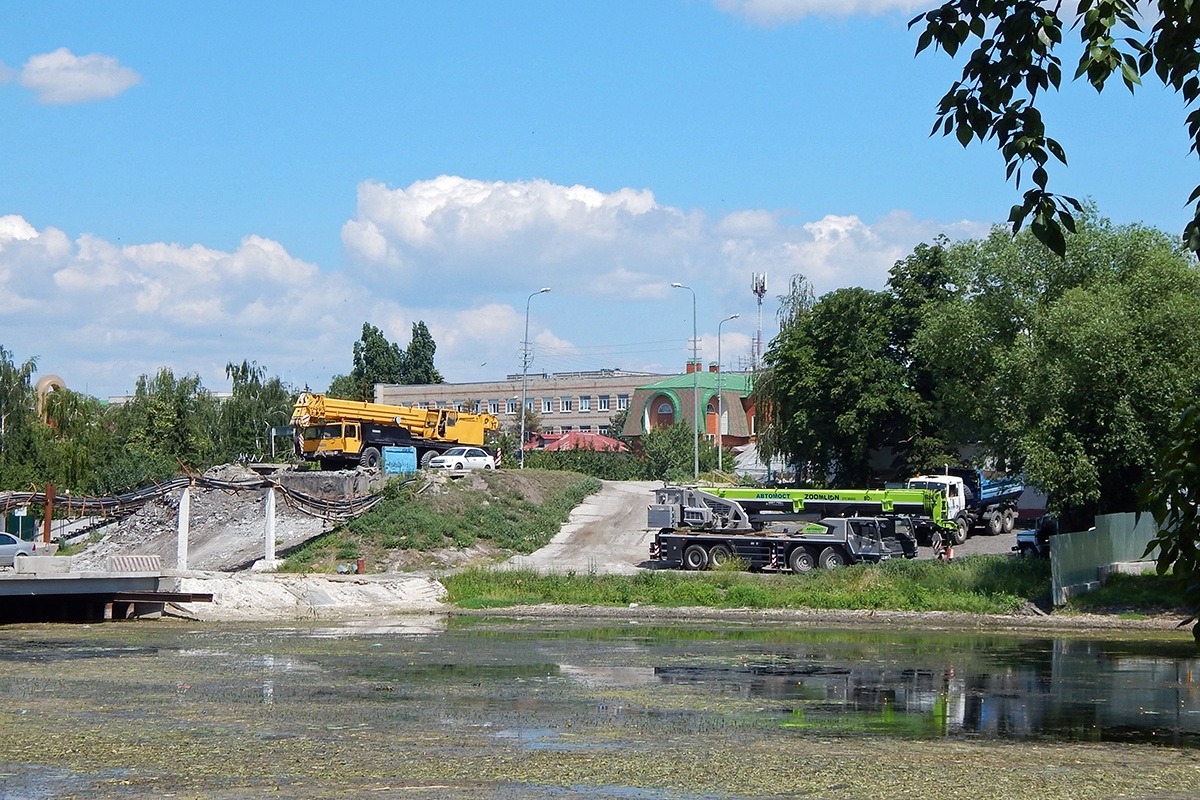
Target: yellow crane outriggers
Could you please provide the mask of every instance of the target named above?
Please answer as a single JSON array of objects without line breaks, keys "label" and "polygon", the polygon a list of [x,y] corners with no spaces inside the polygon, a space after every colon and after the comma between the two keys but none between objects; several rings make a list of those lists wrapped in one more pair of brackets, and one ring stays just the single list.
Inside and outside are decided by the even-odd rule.
[{"label": "yellow crane outriggers", "polygon": [[296,400],[291,422],[295,430],[297,454],[307,460],[320,462],[322,468],[335,469],[360,465],[376,468],[381,462],[381,451],[384,446],[410,446],[415,448],[418,461],[422,463],[432,455],[458,445],[484,446],[487,433],[498,429],[498,418],[491,414],[462,412],[449,408],[422,408],[381,404],[331,398],[321,394],[303,393]]}]

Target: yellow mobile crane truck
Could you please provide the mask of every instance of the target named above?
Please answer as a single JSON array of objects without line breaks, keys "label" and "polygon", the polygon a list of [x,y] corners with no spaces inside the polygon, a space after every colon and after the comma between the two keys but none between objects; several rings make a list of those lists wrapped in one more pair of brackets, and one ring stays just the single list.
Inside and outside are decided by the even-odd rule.
[{"label": "yellow mobile crane truck", "polygon": [[297,454],[307,460],[319,462],[323,468],[335,469],[362,465],[376,468],[381,462],[381,449],[386,446],[410,446],[415,448],[418,461],[424,463],[435,454],[459,445],[483,446],[487,432],[498,430],[498,420],[494,415],[462,412],[447,408],[421,408],[336,399],[319,394],[302,393],[297,399],[291,421],[294,428]]}]

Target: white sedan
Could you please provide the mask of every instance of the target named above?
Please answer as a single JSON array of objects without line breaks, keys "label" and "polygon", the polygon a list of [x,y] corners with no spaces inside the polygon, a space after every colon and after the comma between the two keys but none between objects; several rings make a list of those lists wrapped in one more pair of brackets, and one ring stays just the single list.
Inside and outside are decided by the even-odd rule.
[{"label": "white sedan", "polygon": [[13,567],[17,558],[33,555],[36,550],[36,542],[22,540],[8,533],[0,533],[0,566]]},{"label": "white sedan", "polygon": [[475,469],[491,470],[495,468],[495,462],[493,457],[483,449],[475,447],[454,447],[435,457],[429,462],[429,466],[434,469],[466,470]]}]

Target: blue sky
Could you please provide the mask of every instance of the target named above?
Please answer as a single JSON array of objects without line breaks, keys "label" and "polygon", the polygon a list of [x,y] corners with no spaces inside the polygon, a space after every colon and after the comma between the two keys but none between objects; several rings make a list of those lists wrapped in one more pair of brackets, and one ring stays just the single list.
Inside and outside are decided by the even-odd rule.
[{"label": "blue sky", "polygon": [[[75,389],[101,397],[131,392],[139,375],[167,366],[222,391],[225,363],[250,358],[294,385],[320,390],[351,366],[351,345],[368,321],[405,346],[413,321],[425,320],[438,344],[437,365],[449,382],[494,379],[519,371],[526,301],[542,285],[553,289],[529,302],[534,372],[612,368],[677,373],[690,355],[692,301],[673,281],[695,288],[701,359],[717,359],[717,323],[725,317],[720,355],[729,370],[748,364],[758,316],[751,275],[769,276],[762,311],[764,341],[774,335],[777,298],[793,274],[804,274],[821,293],[843,286],[882,288],[890,265],[941,232],[955,239],[983,235],[1019,197],[994,149],[929,135],[937,102],[962,67],[941,54],[916,57],[907,20],[929,4],[902,0],[690,0],[542,2],[41,3],[16,1],[0,11],[0,345]],[[1054,189],[1093,199],[1115,223],[1142,222],[1177,234],[1189,217],[1185,202],[1200,173],[1187,151],[1182,101],[1152,84],[1133,98],[1116,85],[1100,96],[1078,81],[1043,105],[1050,129],[1067,149],[1071,168],[1053,171]]]}]

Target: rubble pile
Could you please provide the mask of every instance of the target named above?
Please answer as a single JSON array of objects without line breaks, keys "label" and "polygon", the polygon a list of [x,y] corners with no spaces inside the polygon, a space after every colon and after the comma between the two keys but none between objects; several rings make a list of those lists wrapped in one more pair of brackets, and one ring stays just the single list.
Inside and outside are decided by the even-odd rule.
[{"label": "rubble pile", "polygon": [[[187,568],[195,570],[223,571],[244,568],[265,557],[265,489],[231,490],[193,487],[189,490],[190,506]],[[109,558],[118,555],[158,555],[163,569],[177,569],[179,507],[181,494],[174,492],[146,505],[120,522],[102,529],[103,538],[72,558],[72,568],[81,571],[106,569]],[[275,512],[276,552],[296,546],[328,530],[331,523],[303,512],[289,504],[282,493],[277,493]],[[221,465],[208,471],[204,477],[232,483],[259,479],[258,475],[238,465]]]}]

